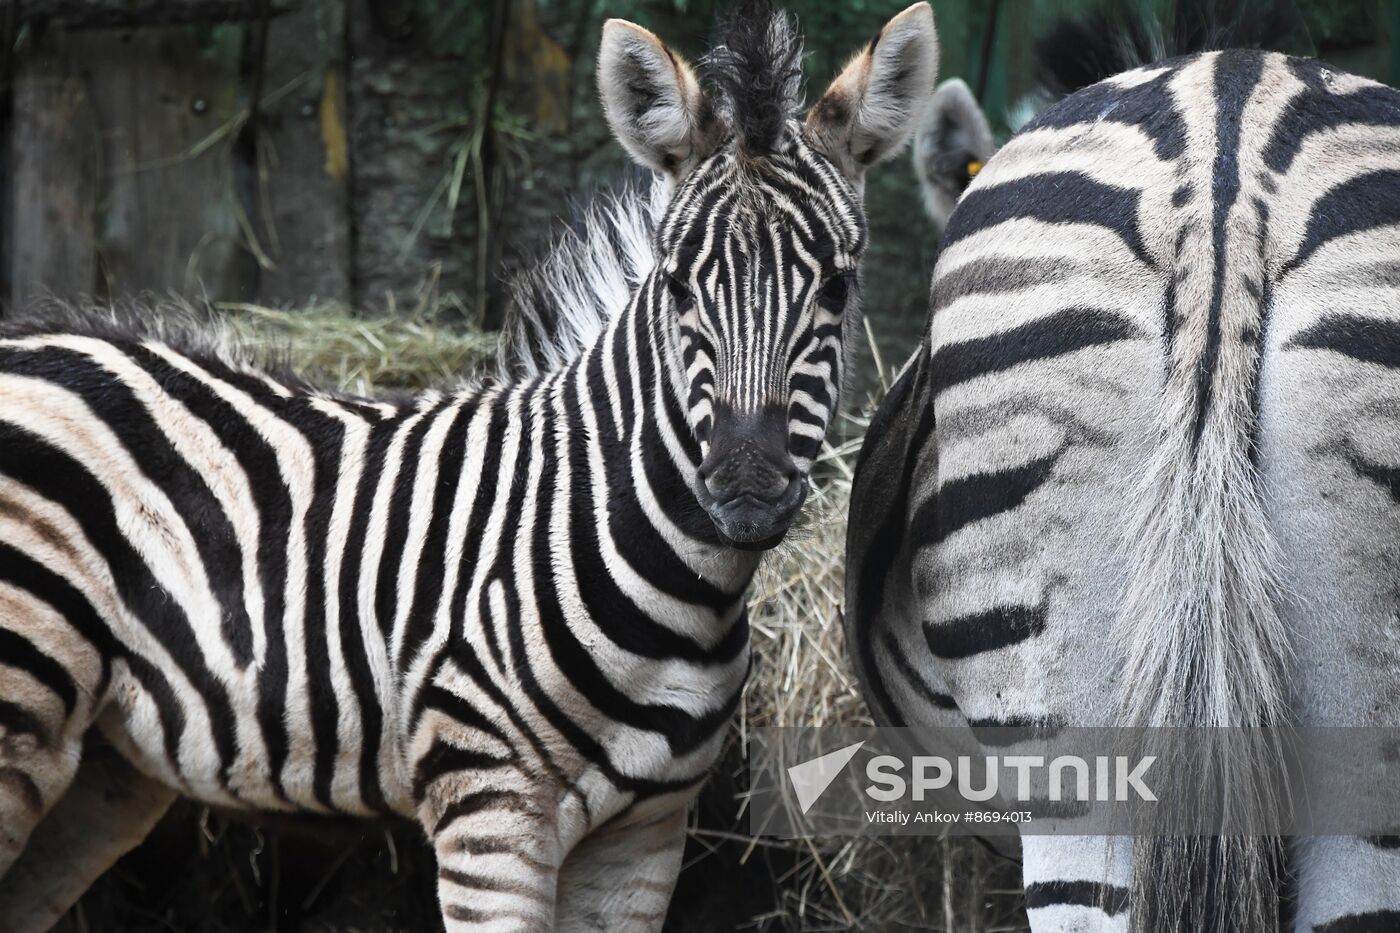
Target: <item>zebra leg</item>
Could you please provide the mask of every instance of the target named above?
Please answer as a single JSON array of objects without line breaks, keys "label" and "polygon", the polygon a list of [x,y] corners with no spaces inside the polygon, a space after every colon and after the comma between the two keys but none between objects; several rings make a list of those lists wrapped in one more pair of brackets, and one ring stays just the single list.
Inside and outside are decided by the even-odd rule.
[{"label": "zebra leg", "polygon": [[628,933],[652,933],[662,927],[681,864],[685,840],[685,809],[678,809],[650,822],[600,830],[586,838],[567,856],[560,874],[558,930],[562,933],[593,933],[597,931],[624,931]]},{"label": "zebra leg", "polygon": [[1131,881],[1132,840],[1125,837],[1022,835],[1023,875],[1029,921],[1033,933],[1125,933],[1128,929],[1128,893]]},{"label": "zebra leg", "polygon": [[[70,786],[82,755],[82,737],[92,714],[92,686],[74,679],[63,639],[46,630],[30,633],[0,625],[0,885],[26,845],[32,831]],[[16,601],[6,587],[0,583],[0,618],[41,618],[13,612]]]},{"label": "zebra leg", "polygon": [[81,738],[60,742],[53,741],[41,725],[23,721],[24,711],[0,698],[0,884],[7,882],[9,870],[24,849],[33,830],[68,787],[76,771],[81,754]]},{"label": "zebra leg", "polygon": [[558,883],[559,847],[553,819],[528,795],[512,791],[495,789],[464,792],[442,805],[425,802],[423,817],[433,841],[438,867],[438,895],[445,933],[543,933],[554,929],[555,902]]},{"label": "zebra leg", "polygon": [[142,842],[176,797],[175,791],[137,771],[113,750],[100,748],[85,755],[72,786],[37,827],[22,854],[0,883],[0,930],[25,933],[49,930],[84,892],[116,860]]}]

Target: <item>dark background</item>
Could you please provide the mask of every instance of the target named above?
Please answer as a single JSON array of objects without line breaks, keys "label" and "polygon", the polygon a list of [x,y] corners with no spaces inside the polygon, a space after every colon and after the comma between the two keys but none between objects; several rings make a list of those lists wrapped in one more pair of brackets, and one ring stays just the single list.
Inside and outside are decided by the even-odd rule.
[{"label": "dark background", "polygon": [[[149,291],[284,307],[336,303],[367,312],[448,311],[469,322],[493,327],[502,313],[501,273],[527,260],[574,203],[632,171],[602,121],[592,70],[601,24],[609,15],[634,19],[692,58],[704,54],[721,0],[0,0],[0,306],[20,306],[37,294],[119,296]],[[941,0],[934,5],[942,41],[942,77],[962,76],[978,91],[999,133],[1034,106],[1033,43],[1055,17],[1096,5],[1073,0]],[[872,172],[868,193],[872,232],[865,300],[877,333],[896,357],[921,326],[935,245],[907,159]],[[1392,83],[1400,76],[1400,4],[1394,0],[1301,0],[1307,31],[1296,50]],[[807,99],[813,100],[846,57],[904,5],[903,0],[795,0],[789,4],[807,37]],[[1141,0],[1164,11],[1171,0]]]}]

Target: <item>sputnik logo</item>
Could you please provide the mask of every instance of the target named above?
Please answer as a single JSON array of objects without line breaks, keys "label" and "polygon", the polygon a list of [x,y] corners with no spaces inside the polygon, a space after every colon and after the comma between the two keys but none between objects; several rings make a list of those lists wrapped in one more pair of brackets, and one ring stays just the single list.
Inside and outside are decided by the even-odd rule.
[{"label": "sputnik logo", "polygon": [[811,807],[849,763],[863,745],[861,741],[786,769],[801,811],[805,815]]}]

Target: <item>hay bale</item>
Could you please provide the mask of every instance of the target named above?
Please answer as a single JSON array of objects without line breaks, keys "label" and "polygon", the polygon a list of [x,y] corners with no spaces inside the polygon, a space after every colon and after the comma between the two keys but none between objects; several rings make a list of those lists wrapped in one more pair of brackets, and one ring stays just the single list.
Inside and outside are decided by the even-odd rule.
[{"label": "hay bale", "polygon": [[425,309],[400,317],[365,317],[341,305],[329,304],[291,311],[246,304],[217,304],[238,341],[261,356],[288,360],[291,368],[310,381],[358,395],[457,383],[493,370],[497,342],[495,333],[445,322],[441,315]]}]

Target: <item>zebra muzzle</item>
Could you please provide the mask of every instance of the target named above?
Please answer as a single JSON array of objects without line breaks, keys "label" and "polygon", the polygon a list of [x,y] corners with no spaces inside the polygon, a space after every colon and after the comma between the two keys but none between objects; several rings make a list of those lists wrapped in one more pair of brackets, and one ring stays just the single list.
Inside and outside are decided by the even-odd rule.
[{"label": "zebra muzzle", "polygon": [[746,419],[719,419],[711,443],[709,453],[700,467],[696,490],[697,497],[725,541],[737,547],[756,550],[770,548],[780,542],[803,504],[807,490],[806,478],[799,472],[786,450],[787,426],[781,418],[759,417]]}]

